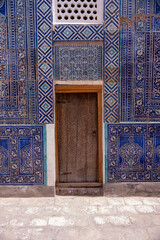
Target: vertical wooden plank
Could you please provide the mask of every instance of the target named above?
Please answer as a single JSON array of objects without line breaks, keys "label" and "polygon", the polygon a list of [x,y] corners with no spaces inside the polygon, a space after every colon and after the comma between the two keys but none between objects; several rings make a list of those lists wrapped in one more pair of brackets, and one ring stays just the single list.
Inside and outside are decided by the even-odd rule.
[{"label": "vertical wooden plank", "polygon": [[87,117],[88,123],[87,142],[87,182],[97,182],[98,180],[98,119],[97,100],[97,94],[95,93],[89,93],[88,96],[88,108]]},{"label": "vertical wooden plank", "polygon": [[68,104],[68,112],[65,114],[68,114],[69,121],[68,128],[68,144],[67,148],[68,154],[68,177],[67,182],[75,182],[77,179],[76,163],[77,151],[77,126],[78,116],[77,99],[75,98],[75,94],[68,94],[70,101]]},{"label": "vertical wooden plank", "polygon": [[102,93],[100,92],[96,93],[98,94],[98,148],[99,164],[99,182],[102,183],[103,183],[103,160],[102,162],[103,158],[103,152],[102,145],[103,147],[102,134]]},{"label": "vertical wooden plank", "polygon": [[66,107],[66,100],[67,102],[65,95],[59,94],[57,94],[57,114],[58,120],[57,124],[58,126],[58,149],[59,167],[59,181],[62,182],[66,182],[67,180],[67,176],[65,173],[69,172],[68,171],[67,167],[68,155],[66,146],[68,145],[68,137],[67,133],[68,121],[68,116],[66,113],[68,109]]},{"label": "vertical wooden plank", "polygon": [[55,104],[56,102],[55,107],[55,141],[56,147],[55,145],[56,157],[56,183],[59,183],[59,165],[58,150],[58,118],[57,114],[58,116],[57,101],[57,94],[55,94]]}]

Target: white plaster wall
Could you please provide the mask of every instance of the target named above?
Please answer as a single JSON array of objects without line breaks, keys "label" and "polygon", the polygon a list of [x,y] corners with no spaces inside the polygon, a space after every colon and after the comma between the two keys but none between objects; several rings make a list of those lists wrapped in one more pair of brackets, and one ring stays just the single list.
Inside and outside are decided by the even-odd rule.
[{"label": "white plaster wall", "polygon": [[48,124],[47,126],[46,124],[47,138],[47,185],[50,186],[55,186],[56,167],[55,160],[55,125],[53,124]]}]

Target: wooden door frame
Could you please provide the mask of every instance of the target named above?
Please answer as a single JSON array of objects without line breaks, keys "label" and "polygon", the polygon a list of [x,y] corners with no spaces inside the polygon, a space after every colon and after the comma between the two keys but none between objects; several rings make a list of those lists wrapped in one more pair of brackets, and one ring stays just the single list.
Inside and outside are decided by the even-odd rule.
[{"label": "wooden door frame", "polygon": [[[94,187],[101,186],[103,183],[103,150],[102,131],[102,85],[55,85],[55,128],[56,156],[56,186],[61,187],[90,187]],[[59,183],[59,169],[58,150],[58,136],[57,117],[57,109],[56,94],[58,93],[97,93],[97,97],[98,117],[98,156],[99,176],[99,182],[95,183],[89,183],[91,182],[83,183]]]}]

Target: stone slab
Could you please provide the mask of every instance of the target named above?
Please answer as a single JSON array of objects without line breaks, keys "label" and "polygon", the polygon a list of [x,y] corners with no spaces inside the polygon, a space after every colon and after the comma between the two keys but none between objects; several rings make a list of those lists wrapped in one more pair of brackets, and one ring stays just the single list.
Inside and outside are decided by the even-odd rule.
[{"label": "stone slab", "polygon": [[38,197],[54,197],[55,195],[55,187],[53,186],[0,186],[0,197],[7,198],[25,198]]},{"label": "stone slab", "polygon": [[156,182],[152,183],[147,182],[149,183],[108,183],[104,184],[103,189],[103,194],[104,196],[115,197],[128,197],[133,196],[152,197],[160,197],[160,183]]},{"label": "stone slab", "polygon": [[58,188],[57,186],[56,190],[56,194],[62,196],[102,196],[103,194],[103,189],[101,188],[77,188],[79,187],[75,188]]}]

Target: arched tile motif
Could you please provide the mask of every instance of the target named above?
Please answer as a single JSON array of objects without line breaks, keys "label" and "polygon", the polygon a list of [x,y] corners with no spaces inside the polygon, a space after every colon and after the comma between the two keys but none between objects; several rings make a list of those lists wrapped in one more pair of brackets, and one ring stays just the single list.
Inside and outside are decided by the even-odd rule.
[{"label": "arched tile motif", "polygon": [[106,169],[107,167],[107,182],[145,182],[160,181],[160,128],[159,124],[126,124],[120,123],[122,124],[109,124],[106,130],[107,140],[107,157],[106,155],[107,164]]}]

